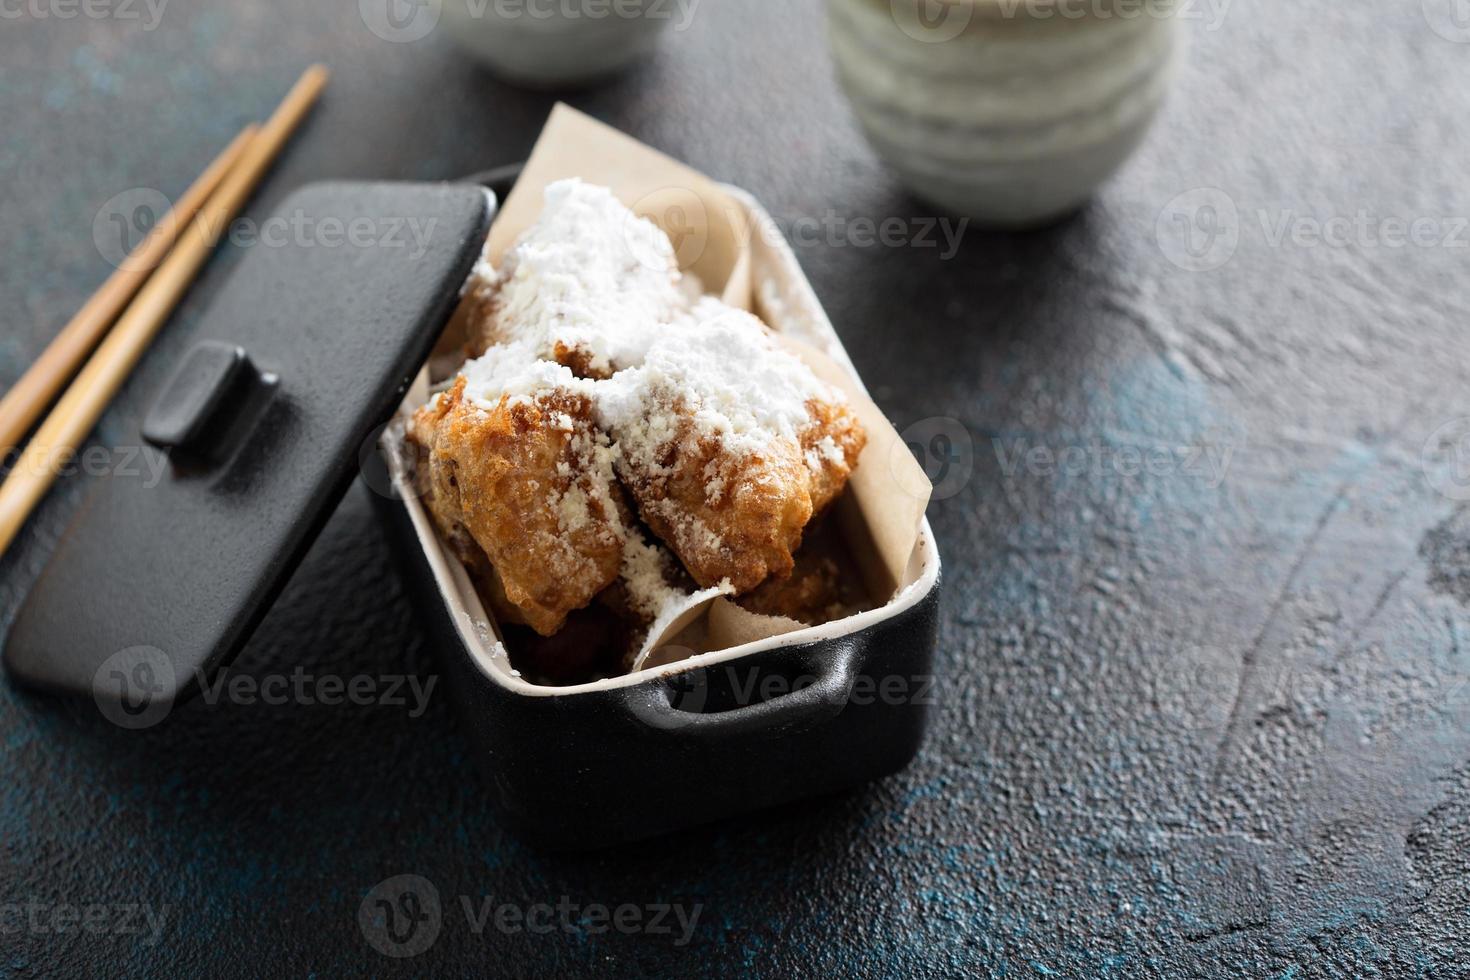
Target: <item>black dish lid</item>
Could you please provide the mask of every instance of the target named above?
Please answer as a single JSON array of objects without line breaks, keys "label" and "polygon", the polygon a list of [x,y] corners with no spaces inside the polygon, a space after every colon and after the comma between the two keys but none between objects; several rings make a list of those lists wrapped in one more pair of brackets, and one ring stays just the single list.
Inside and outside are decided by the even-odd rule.
[{"label": "black dish lid", "polygon": [[432,349],[483,246],[495,208],[492,195],[475,184],[331,184],[304,187],[284,203],[213,304],[192,347],[129,436],[146,453],[169,457],[162,482],[120,474],[98,479],[19,612],[4,648],[5,668],[18,683],[46,690],[101,698],[110,674],[143,671],[154,704],[186,696],[242,648],[357,475],[362,447],[391,416]]}]

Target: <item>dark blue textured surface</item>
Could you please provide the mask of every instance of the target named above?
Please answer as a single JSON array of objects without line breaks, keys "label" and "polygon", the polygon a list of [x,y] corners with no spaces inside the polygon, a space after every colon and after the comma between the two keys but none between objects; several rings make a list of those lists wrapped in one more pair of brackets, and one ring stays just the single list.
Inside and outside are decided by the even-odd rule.
[{"label": "dark blue textured surface", "polygon": [[[150,903],[169,915],[157,946],[128,935],[51,934],[0,920],[0,975],[475,973],[518,976],[676,972],[834,974],[1449,976],[1463,972],[1470,809],[1470,527],[1453,462],[1423,450],[1436,430],[1466,414],[1469,51],[1429,27],[1454,4],[1236,1],[1217,31],[1192,23],[1189,59],[1166,115],[1138,159],[1085,213],[1055,229],[1016,237],[970,232],[952,262],[927,249],[808,244],[799,255],[870,387],[901,428],[934,417],[958,419],[974,438],[973,479],[930,510],[949,575],[936,732],[912,768],[865,791],[626,850],[567,858],[528,852],[486,814],[487,786],[439,697],[416,719],[404,707],[189,705],[159,729],[125,736],[90,711],[0,688],[0,906]],[[553,99],[504,88],[435,38],[387,45],[364,29],[355,5],[174,1],[155,32],[111,20],[7,19],[0,37],[0,208],[11,231],[1,264],[0,384],[11,382],[108,271],[90,232],[104,201],[138,185],[176,195],[243,123],[266,112],[307,61],[327,59],[337,72],[326,100],[250,212],[259,216],[309,178],[448,178],[524,156]],[[833,85],[816,4],[710,3],[639,72],[571,101],[712,174],[750,188],[783,221],[926,216],[865,149]],[[362,489],[353,491],[238,666],[248,675],[435,673]],[[519,903],[698,903],[703,909],[687,949],[668,936],[472,932],[455,896]],[[369,888],[403,872],[431,879],[448,909],[439,940],[419,958],[395,963],[370,948],[356,920]],[[1231,262],[1206,273],[1181,270],[1165,209],[1215,187],[1235,203],[1242,240]],[[224,250],[98,432],[102,444],[163,380],[238,251]],[[1439,244],[1392,247],[1358,237],[1340,247],[1273,235],[1283,221],[1358,214],[1437,221]],[[1139,474],[1014,460],[1036,446],[1090,460],[1124,446],[1229,448],[1223,481],[1174,464]],[[8,622],[78,496],[74,482],[56,493],[0,568],[0,624]]]}]

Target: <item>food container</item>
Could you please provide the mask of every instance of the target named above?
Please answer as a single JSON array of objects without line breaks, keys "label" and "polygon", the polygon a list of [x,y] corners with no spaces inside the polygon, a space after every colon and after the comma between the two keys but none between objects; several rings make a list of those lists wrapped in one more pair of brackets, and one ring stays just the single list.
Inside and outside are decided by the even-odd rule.
[{"label": "food container", "polygon": [[[936,686],[931,663],[936,638],[940,564],[931,529],[923,522],[890,602],[856,616],[628,675],[566,688],[534,686],[515,674],[467,577],[430,525],[388,420],[425,399],[424,368],[484,243],[497,197],[476,185],[324,184],[303,189],[281,206],[281,216],[383,227],[410,215],[437,228],[420,254],[373,245],[321,248],[296,243],[251,251],[211,309],[196,344],[133,433],[150,453],[169,453],[168,476],[157,486],[113,478],[99,479],[18,615],[3,652],[11,678],[27,686],[95,699],[105,714],[162,708],[190,695],[238,653],[360,468],[362,447],[379,445],[388,464],[388,481],[369,480],[435,646],[450,699],[491,780],[503,820],[529,839],[563,849],[625,842],[859,784],[902,768],[920,747]],[[790,250],[755,201],[730,187],[727,198],[754,232],[739,264],[771,325],[851,367]],[[127,683],[146,667],[146,688]]]},{"label": "food container", "polygon": [[873,148],[917,195],[945,209],[997,227],[1031,226],[1051,221],[1081,206],[1135,151],[1161,106],[1174,73],[1178,37],[1175,0],[954,0],[939,5],[927,0],[828,0],[831,43],[839,79]]}]

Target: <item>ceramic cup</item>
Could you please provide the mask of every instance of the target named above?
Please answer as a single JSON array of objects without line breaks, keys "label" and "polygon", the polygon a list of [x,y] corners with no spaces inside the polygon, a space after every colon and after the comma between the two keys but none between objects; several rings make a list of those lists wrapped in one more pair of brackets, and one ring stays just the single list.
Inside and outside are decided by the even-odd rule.
[{"label": "ceramic cup", "polygon": [[442,0],[441,22],[457,44],[507,80],[529,87],[550,88],[583,84],[612,75],[653,52],[663,32],[678,20],[680,5],[658,0]]},{"label": "ceramic cup", "polygon": [[831,41],[839,77],[871,145],[916,194],[938,206],[996,227],[1041,225],[1077,209],[1135,151],[1161,104],[1173,74],[1178,42],[1173,0],[828,0]]}]

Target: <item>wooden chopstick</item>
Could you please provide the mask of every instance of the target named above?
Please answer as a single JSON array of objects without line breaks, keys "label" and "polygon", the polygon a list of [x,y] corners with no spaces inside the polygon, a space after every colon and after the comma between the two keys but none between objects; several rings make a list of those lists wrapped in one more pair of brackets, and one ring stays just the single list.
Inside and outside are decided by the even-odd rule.
[{"label": "wooden chopstick", "polygon": [[240,133],[213,162],[70,321],[40,357],[0,401],[0,453],[19,447],[23,438],[92,351],[175,244],[183,232],[238,161],[259,128],[253,124]]},{"label": "wooden chopstick", "polygon": [[38,430],[0,490],[0,554],[4,553],[63,468],[71,459],[186,291],[218,241],[319,95],[329,73],[319,64],[306,72],[248,146],[245,153],[186,230],[176,246],[144,286]]}]

